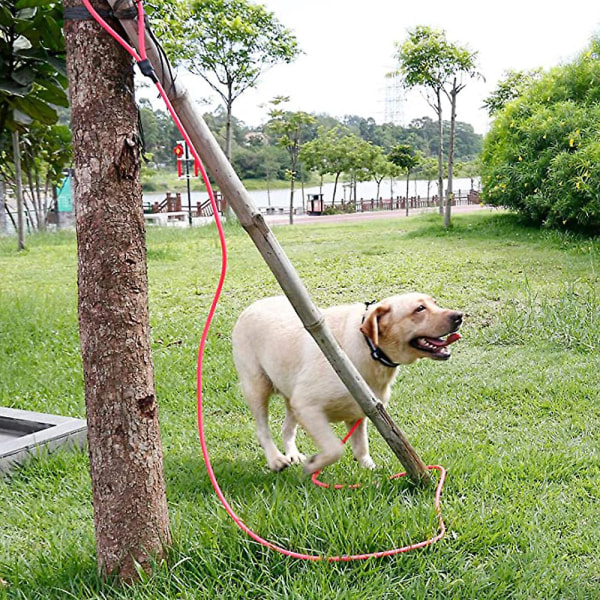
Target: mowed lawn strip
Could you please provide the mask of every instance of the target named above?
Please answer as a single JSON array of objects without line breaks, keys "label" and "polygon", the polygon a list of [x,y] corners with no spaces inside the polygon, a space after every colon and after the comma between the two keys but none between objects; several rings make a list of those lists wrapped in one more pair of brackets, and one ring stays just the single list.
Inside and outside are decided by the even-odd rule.
[{"label": "mowed lawn strip", "polygon": [[[427,464],[442,464],[449,472],[441,503],[449,534],[433,547],[392,558],[347,564],[308,563],[285,558],[256,544],[238,530],[218,502],[206,474],[198,442],[195,408],[196,350],[221,265],[215,227],[190,230],[152,228],[147,232],[152,339],[173,539],[170,563],[132,589],[104,582],[96,575],[90,485],[86,452],[58,452],[37,458],[0,482],[0,598],[51,599],[333,598],[594,598],[600,588],[600,464],[598,454],[600,434],[600,266],[598,240],[529,228],[507,213],[456,214],[453,227],[446,232],[435,215],[357,223],[275,228],[276,234],[319,306],[374,300],[413,289],[433,295],[442,306],[462,310],[467,318],[450,362],[423,361],[401,369],[389,410]],[[431,490],[416,490],[405,480],[388,481],[387,476],[403,469],[371,426],[372,454],[379,468],[373,473],[360,471],[348,450],[340,463],[325,470],[324,481],[364,483],[360,490],[319,490],[296,466],[278,474],[269,473],[256,439],[253,421],[239,389],[231,355],[231,331],[238,314],[254,300],[281,291],[242,228],[228,227],[229,269],[224,291],[208,341],[203,371],[207,438],[216,474],[233,507],[256,532],[287,548],[326,556],[382,550],[426,539],[438,531]],[[30,237],[27,252],[17,254],[14,238],[0,238],[0,406],[83,417],[85,413],[77,325],[77,259],[74,233]],[[275,431],[283,419],[282,402],[275,398],[271,406]],[[299,434],[299,448],[307,454],[316,450],[306,435]]]}]

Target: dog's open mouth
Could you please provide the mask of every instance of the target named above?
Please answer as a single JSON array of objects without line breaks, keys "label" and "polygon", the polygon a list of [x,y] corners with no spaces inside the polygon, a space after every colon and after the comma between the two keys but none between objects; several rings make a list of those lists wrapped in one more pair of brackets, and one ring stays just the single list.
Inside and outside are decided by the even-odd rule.
[{"label": "dog's open mouth", "polygon": [[440,337],[418,337],[410,341],[410,345],[414,348],[420,351],[425,352],[431,355],[430,357],[437,360],[447,360],[451,355],[450,349],[447,347],[461,338],[460,334],[456,333],[450,333],[446,338]]}]

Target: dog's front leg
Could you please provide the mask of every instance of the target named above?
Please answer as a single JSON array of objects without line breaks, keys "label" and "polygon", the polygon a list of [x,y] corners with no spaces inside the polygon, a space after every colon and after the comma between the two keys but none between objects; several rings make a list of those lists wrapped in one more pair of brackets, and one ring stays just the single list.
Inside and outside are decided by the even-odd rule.
[{"label": "dog's front leg", "polygon": [[[374,469],[376,466],[369,453],[369,444],[367,430],[367,419],[363,418],[361,422],[350,438],[350,441],[354,457],[363,468]],[[345,422],[349,431],[354,424],[354,422]]]}]

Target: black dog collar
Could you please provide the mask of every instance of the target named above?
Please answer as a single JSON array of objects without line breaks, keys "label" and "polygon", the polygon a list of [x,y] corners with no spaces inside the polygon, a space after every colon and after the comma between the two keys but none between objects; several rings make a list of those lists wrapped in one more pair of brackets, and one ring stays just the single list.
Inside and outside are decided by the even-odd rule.
[{"label": "black dog collar", "polygon": [[[392,361],[381,349],[376,346],[373,342],[367,335],[363,334],[364,336],[370,351],[371,357],[385,366],[391,368],[397,368],[400,364]],[[372,301],[370,302],[365,302],[365,312],[362,319],[361,324],[365,321],[369,306],[376,303],[378,301]]]}]

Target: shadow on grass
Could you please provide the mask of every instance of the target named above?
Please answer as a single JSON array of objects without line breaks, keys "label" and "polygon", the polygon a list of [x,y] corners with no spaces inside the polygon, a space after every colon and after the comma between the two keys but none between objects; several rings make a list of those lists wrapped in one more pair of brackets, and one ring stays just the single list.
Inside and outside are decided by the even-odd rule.
[{"label": "shadow on grass", "polygon": [[[309,484],[310,480],[299,467],[292,467],[280,473],[270,472],[255,460],[242,460],[212,459],[212,464],[214,473],[219,484],[238,500],[255,495],[257,491],[262,491],[276,487],[290,488]],[[202,457],[199,452],[196,456],[174,457],[165,458],[165,468],[169,498],[176,501],[180,499],[195,500],[209,496],[215,493]]]}]

